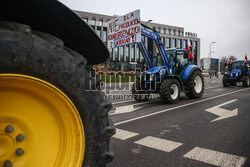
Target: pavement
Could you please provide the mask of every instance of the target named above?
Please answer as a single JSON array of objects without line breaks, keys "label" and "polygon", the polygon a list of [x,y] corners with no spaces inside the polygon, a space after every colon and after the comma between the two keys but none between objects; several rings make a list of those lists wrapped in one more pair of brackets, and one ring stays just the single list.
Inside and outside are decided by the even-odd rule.
[{"label": "pavement", "polygon": [[[243,88],[241,84],[233,87],[224,88],[221,82],[222,78],[205,78],[205,91],[203,97],[199,99],[189,99],[182,92],[179,103],[171,105],[163,104],[158,96],[153,100],[142,102],[137,102],[131,99],[112,99],[113,107],[110,116],[113,120],[117,129],[117,133],[111,140],[115,155],[114,160],[106,167],[198,167],[223,166],[227,167],[244,166],[250,166],[250,88]],[[125,94],[117,89],[116,93]],[[130,94],[129,89],[124,92]]]}]

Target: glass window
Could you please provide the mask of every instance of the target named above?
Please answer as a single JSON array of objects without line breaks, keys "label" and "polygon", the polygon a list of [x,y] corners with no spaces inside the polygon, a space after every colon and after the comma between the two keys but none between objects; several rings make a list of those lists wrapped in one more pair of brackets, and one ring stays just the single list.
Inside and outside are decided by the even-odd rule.
[{"label": "glass window", "polygon": [[162,57],[162,52],[160,50],[159,45],[155,42],[157,41],[153,40],[153,45],[157,47],[153,47],[157,50],[154,51],[156,51],[152,57],[153,62],[155,66],[163,66],[164,64],[163,55]]},{"label": "glass window", "polygon": [[167,38],[167,46],[165,47],[170,48],[171,46],[171,39],[169,38]]},{"label": "glass window", "polygon": [[113,61],[113,49],[111,48],[109,49],[110,55],[110,61]]},{"label": "glass window", "polygon": [[235,61],[233,62],[232,63],[232,69],[241,69],[243,66],[245,62],[246,61]]},{"label": "glass window", "polygon": [[187,40],[183,40],[183,49],[186,49],[187,45]]},{"label": "glass window", "polygon": [[165,38],[163,37],[161,37],[161,42],[165,48]]},{"label": "glass window", "polygon": [[124,61],[124,46],[121,46],[120,49],[120,61]]},{"label": "glass window", "polygon": [[182,45],[181,41],[182,43],[181,39],[178,39],[177,44],[177,48],[181,49]]},{"label": "glass window", "polygon": [[91,23],[91,25],[95,25],[96,21],[95,18],[92,18]]},{"label": "glass window", "polygon": [[107,40],[107,28],[105,26],[103,29],[103,42],[105,42],[106,44]]},{"label": "glass window", "polygon": [[172,48],[176,48],[176,39],[174,37],[172,40]]},{"label": "glass window", "polygon": [[88,22],[88,18],[83,18],[83,19],[87,24]]},{"label": "glass window", "polygon": [[166,34],[166,28],[164,28],[163,31],[164,34]]},{"label": "glass window", "polygon": [[139,62],[140,62],[140,50],[138,44],[136,46],[136,61]]},{"label": "glass window", "polygon": [[173,35],[176,35],[176,30],[173,30]]},{"label": "glass window", "polygon": [[118,61],[119,59],[119,48],[117,46],[115,49],[115,61]]},{"label": "glass window", "polygon": [[98,23],[99,26],[103,26],[103,20],[101,18]]},{"label": "glass window", "polygon": [[131,61],[135,61],[135,45],[133,43],[131,46]]},{"label": "glass window", "polygon": [[97,27],[97,34],[100,39],[101,37],[101,27]]},{"label": "glass window", "polygon": [[129,50],[129,45],[126,45],[126,51],[125,49],[126,57],[126,61],[129,62],[130,60],[129,61],[130,52],[129,54],[130,48]]}]

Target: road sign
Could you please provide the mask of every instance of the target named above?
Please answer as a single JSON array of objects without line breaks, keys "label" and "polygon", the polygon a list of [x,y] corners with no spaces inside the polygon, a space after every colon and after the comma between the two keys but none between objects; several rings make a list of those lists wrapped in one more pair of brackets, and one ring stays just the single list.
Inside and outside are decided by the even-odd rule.
[{"label": "road sign", "polygon": [[125,45],[134,43],[141,42],[141,27],[140,14],[140,10],[136,10],[123,16],[118,17],[113,19],[108,22],[108,40],[107,42],[108,48],[113,48]]}]

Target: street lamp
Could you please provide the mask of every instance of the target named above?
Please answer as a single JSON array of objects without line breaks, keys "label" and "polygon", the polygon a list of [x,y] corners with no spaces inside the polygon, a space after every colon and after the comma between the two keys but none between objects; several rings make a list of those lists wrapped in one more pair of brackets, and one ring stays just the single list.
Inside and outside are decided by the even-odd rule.
[{"label": "street lamp", "polygon": [[211,80],[212,71],[211,67],[212,67],[211,61],[212,63],[211,58],[211,53],[212,55],[211,48],[212,44],[217,43],[215,42],[211,42],[210,45],[210,51],[209,49],[210,57],[210,78]]}]

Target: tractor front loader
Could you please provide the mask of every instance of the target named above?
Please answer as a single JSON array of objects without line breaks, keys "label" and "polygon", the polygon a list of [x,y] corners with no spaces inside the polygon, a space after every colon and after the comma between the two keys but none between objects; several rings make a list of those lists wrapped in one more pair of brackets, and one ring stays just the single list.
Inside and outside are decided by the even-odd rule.
[{"label": "tractor front loader", "polygon": [[159,33],[155,30],[147,26],[142,24],[141,35],[153,41],[152,43],[155,45],[155,53],[150,52],[145,44],[144,38],[138,43],[140,47],[141,51],[147,62],[149,69],[144,72],[140,75],[138,77],[132,88],[132,93],[136,101],[147,100],[150,93],[159,93],[162,100],[165,103],[173,104],[179,101],[180,92],[184,92],[190,98],[199,98],[203,95],[204,91],[204,81],[202,73],[200,68],[192,64],[193,57],[191,52],[189,46],[185,49],[176,49],[176,48],[165,50],[165,48],[161,42]]},{"label": "tractor front loader", "polygon": [[91,69],[87,65],[98,64],[108,59],[109,53],[104,44],[90,27],[79,17],[72,11],[56,0],[2,0],[0,3],[0,166],[7,167],[58,167],[103,166],[112,160],[113,156],[109,141],[111,136],[116,132],[112,122],[108,117],[108,112],[112,107],[111,102],[104,99],[104,94],[100,88],[100,78],[94,78],[93,71],[90,76]]}]

